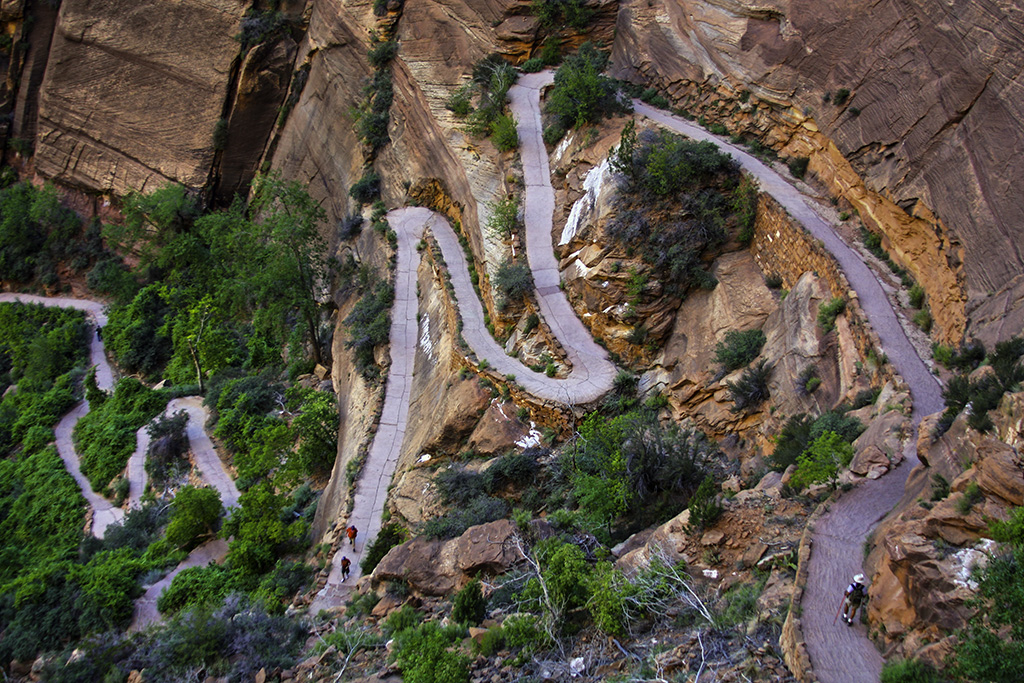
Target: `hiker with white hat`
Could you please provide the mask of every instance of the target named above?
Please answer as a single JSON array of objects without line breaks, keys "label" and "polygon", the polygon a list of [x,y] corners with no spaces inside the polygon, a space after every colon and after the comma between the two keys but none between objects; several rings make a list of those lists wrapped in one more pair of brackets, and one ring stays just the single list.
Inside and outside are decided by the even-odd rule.
[{"label": "hiker with white hat", "polygon": [[844,594],[844,598],[842,610],[843,619],[848,626],[852,626],[855,614],[866,598],[866,587],[864,583],[865,578],[863,574],[858,574],[853,577],[853,582],[847,588]]}]

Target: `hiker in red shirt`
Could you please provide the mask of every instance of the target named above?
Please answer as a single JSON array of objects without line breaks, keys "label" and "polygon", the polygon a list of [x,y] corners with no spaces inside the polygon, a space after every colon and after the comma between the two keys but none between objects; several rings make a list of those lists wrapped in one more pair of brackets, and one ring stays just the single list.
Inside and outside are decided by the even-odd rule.
[{"label": "hiker in red shirt", "polygon": [[346,533],[349,540],[354,549],[355,541],[358,531],[357,529],[353,524],[347,528]]}]

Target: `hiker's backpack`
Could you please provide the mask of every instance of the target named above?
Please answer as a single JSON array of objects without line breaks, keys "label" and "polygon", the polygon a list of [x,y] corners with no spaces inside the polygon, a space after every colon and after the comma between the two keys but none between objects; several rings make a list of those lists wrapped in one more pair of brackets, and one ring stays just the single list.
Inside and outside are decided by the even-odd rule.
[{"label": "hiker's backpack", "polygon": [[847,595],[851,603],[858,604],[864,600],[866,596],[865,586],[862,584],[852,583],[847,590]]}]

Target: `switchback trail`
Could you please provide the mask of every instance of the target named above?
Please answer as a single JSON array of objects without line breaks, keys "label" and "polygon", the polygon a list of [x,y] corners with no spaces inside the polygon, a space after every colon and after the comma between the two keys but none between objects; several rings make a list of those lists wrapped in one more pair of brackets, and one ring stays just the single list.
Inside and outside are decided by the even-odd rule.
[{"label": "switchback trail", "polygon": [[941,388],[906,336],[878,280],[859,255],[843,241],[794,186],[760,160],[689,122],[634,100],[636,112],[669,129],[697,140],[708,140],[733,157],[745,171],[758,180],[761,191],[768,193],[830,251],[844,272],[893,367],[909,385],[913,400],[913,432],[906,446],[904,463],[878,480],[863,482],[848,494],[844,494],[817,523],[813,533],[809,574],[802,604],[803,632],[816,676],[824,683],[878,682],[884,660],[860,626],[851,629],[843,624],[834,625],[834,616],[845,588],[861,570],[864,540],[869,532],[894,506],[902,495],[909,472],[918,462],[916,452],[916,429],[922,417],[944,409]]},{"label": "switchback trail", "polygon": [[[188,414],[187,433],[191,452],[201,477],[218,491],[226,510],[238,506],[239,491],[216,452],[204,426],[209,416],[200,396],[171,399],[165,411],[166,416],[183,409]],[[79,486],[92,510],[92,534],[102,539],[108,525],[124,520],[124,511],[93,491],[88,480],[81,472],[71,435],[76,422],[88,412],[88,402],[83,400],[61,419],[55,429],[57,449],[66,467]],[[182,569],[192,566],[204,566],[211,561],[221,562],[227,553],[227,541],[215,539],[197,548],[169,574],[148,589],[143,597],[136,601],[132,628],[137,629],[160,619],[155,604],[160,593]],[[17,302],[83,310],[99,328],[107,325],[103,303],[87,300],[22,294],[0,293],[0,302]],[[137,446],[127,465],[129,484],[129,507],[138,507],[146,484],[145,459],[150,438],[144,426],[137,433]],[[90,343],[90,363],[96,367],[96,381],[99,388],[109,392],[113,386],[113,372],[107,360],[102,342],[94,330]]]},{"label": "switchback trail", "polygon": [[[574,312],[560,288],[559,274],[551,240],[554,198],[540,118],[540,89],[550,78],[550,74],[523,75],[509,91],[512,111],[516,114],[526,186],[524,202],[527,256],[534,280],[540,312],[570,360],[573,368],[565,379],[555,379],[533,371],[506,353],[485,328],[483,307],[472,286],[464,253],[452,228],[444,217],[426,208],[407,208],[390,211],[386,218],[398,237],[394,304],[391,312],[390,351],[391,362],[380,423],[354,493],[354,506],[348,521],[360,530],[355,549],[345,545],[334,554],[328,582],[311,603],[310,613],[340,605],[361,573],[360,564],[366,544],[372,542],[381,528],[381,516],[404,438],[411,394],[413,364],[419,329],[415,276],[419,258],[416,246],[427,228],[432,232],[446,262],[463,322],[462,336],[480,361],[486,360],[499,374],[515,375],[517,384],[534,397],[574,406],[593,404],[611,389],[617,369]],[[351,576],[342,583],[340,562],[343,555],[352,561]]]},{"label": "switchback trail", "polygon": [[[88,403],[83,400],[61,419],[54,429],[58,452],[67,469],[78,485],[91,509],[91,532],[98,538],[103,538],[106,528],[111,524],[122,520],[124,513],[107,499],[93,491],[90,483],[80,469],[79,460],[72,441],[72,432],[79,419],[89,411]],[[90,300],[11,293],[0,293],[0,302],[15,302],[73,309],[84,311],[98,329],[107,324],[103,303]],[[96,381],[99,388],[108,391],[113,387],[113,372],[107,360],[102,342],[94,329],[90,335],[90,364],[96,368]]]}]

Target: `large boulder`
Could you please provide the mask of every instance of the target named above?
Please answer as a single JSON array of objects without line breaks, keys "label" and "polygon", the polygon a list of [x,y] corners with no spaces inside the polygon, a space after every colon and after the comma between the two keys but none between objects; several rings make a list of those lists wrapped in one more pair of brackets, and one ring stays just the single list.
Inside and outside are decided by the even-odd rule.
[{"label": "large boulder", "polygon": [[372,577],[373,586],[386,581],[405,581],[412,590],[424,595],[443,596],[451,594],[479,573],[501,574],[523,559],[512,539],[518,532],[511,520],[498,521],[472,527],[456,539],[440,540],[419,536],[391,549],[374,570]]}]

